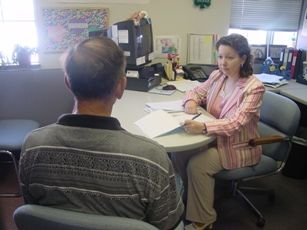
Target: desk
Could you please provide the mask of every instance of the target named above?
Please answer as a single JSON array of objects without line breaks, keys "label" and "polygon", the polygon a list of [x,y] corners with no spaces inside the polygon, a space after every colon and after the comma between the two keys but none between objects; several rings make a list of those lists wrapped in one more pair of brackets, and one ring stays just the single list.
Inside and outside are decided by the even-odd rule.
[{"label": "desk", "polygon": [[[143,132],[133,123],[138,120],[147,114],[144,109],[147,102],[156,102],[176,100],[183,98],[184,94],[177,91],[171,95],[163,95],[155,94],[144,92],[125,90],[123,98],[115,103],[112,112],[112,116],[117,118],[120,122],[123,128],[132,133],[138,135],[144,136]],[[178,152],[190,150],[202,147],[210,143],[215,140],[215,137],[207,136],[202,134],[196,135],[187,134],[184,130],[179,128],[165,135],[154,138],[158,143],[165,147],[168,152]]]},{"label": "desk", "polygon": [[307,85],[306,85],[299,83],[298,83],[294,80],[290,80],[288,84],[282,86],[277,88],[266,87],[266,90],[274,92],[285,96],[291,99],[304,105],[307,105]]},{"label": "desk", "polygon": [[291,99],[304,105],[307,105],[307,86],[305,86],[305,89],[290,89],[282,90],[281,89],[280,94],[285,96]]}]

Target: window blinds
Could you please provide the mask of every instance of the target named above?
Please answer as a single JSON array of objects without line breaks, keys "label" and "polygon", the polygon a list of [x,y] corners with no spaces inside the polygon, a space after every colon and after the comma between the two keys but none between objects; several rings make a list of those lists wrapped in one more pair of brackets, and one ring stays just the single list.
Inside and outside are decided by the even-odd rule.
[{"label": "window blinds", "polygon": [[299,22],[302,6],[302,0],[232,0],[230,26],[230,28],[247,29],[263,30],[278,31],[297,31],[299,26]]}]

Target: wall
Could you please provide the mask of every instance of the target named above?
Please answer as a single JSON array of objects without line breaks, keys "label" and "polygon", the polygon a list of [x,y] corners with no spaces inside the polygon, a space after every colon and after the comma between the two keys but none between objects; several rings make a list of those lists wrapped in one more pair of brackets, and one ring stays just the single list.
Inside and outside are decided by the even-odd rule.
[{"label": "wall", "polygon": [[[146,10],[151,18],[152,19],[154,35],[177,35],[181,37],[181,59],[184,64],[186,60],[187,46],[187,33],[195,33],[208,34],[215,33],[222,36],[226,34],[229,26],[230,11],[231,1],[219,0],[211,0],[211,6],[205,10],[194,6],[194,0],[136,0],[132,1],[126,0],[112,2],[123,2],[121,3],[108,3],[112,0],[79,0],[73,1],[65,0],[67,1],[51,0],[35,0],[36,16],[39,23],[40,19],[40,9],[47,7],[62,7],[66,8],[79,7],[95,7],[99,6],[108,7],[110,11],[110,25],[119,21],[125,20],[134,12],[138,10]],[[40,53],[40,60],[42,68],[57,68],[61,66],[59,60],[60,54]],[[41,34],[39,34],[40,45],[41,43]],[[138,2],[145,2],[143,3],[136,3]]]},{"label": "wall", "polygon": [[73,106],[73,96],[66,87],[64,83],[64,72],[60,69],[46,69],[42,70],[20,70],[0,71],[1,86],[0,95],[0,119],[5,118],[20,118],[36,120],[42,126],[54,123],[61,114],[67,113],[71,113]]}]

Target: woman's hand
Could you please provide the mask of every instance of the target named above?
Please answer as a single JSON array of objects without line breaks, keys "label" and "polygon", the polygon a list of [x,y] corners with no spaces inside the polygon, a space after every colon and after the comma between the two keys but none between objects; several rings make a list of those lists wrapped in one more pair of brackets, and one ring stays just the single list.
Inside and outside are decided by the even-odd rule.
[{"label": "woman's hand", "polygon": [[198,106],[196,102],[192,100],[190,100],[186,102],[184,106],[185,112],[189,114],[196,114],[198,112],[197,109]]},{"label": "woman's hand", "polygon": [[205,124],[197,121],[191,120],[185,120],[183,126],[184,129],[187,133],[192,134],[200,134],[204,133],[204,131],[206,128]]}]

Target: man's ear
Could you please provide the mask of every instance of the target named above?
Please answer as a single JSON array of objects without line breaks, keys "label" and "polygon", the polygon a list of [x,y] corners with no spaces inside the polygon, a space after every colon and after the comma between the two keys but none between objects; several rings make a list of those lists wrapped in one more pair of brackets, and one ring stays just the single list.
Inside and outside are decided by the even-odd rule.
[{"label": "man's ear", "polygon": [[122,97],[127,84],[127,80],[126,76],[121,77],[118,81],[118,85],[117,83],[115,94],[117,99],[121,99]]},{"label": "man's ear", "polygon": [[71,87],[70,82],[67,75],[65,73],[64,79],[66,87],[70,90],[71,90]]}]

